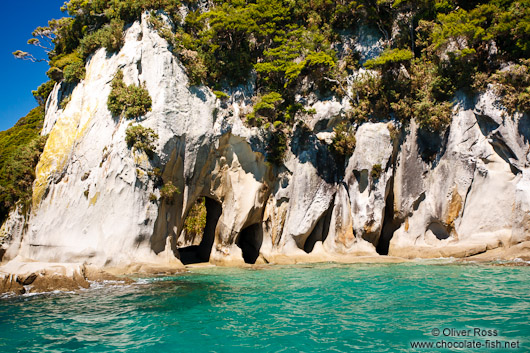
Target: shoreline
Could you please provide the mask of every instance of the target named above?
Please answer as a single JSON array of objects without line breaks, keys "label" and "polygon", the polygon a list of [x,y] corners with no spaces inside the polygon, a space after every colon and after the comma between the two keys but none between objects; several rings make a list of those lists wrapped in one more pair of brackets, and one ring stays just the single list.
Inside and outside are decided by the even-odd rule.
[{"label": "shoreline", "polygon": [[53,292],[74,292],[90,288],[94,285],[130,285],[137,282],[132,277],[152,278],[175,275],[207,268],[230,268],[263,269],[275,266],[327,264],[398,264],[407,263],[429,265],[483,265],[517,267],[523,267],[530,266],[530,260],[527,256],[504,258],[498,254],[504,254],[497,248],[484,253],[462,258],[448,257],[411,259],[383,255],[375,256],[358,256],[354,257],[340,256],[329,258],[306,256],[288,256],[282,255],[272,257],[270,262],[261,261],[255,264],[248,264],[237,262],[230,262],[219,263],[207,262],[184,265],[179,262],[173,262],[169,264],[143,263],[138,263],[120,267],[99,268],[91,265],[72,263],[50,263],[23,261],[12,261],[0,266],[0,296],[7,297],[17,296],[27,294],[43,294]]}]

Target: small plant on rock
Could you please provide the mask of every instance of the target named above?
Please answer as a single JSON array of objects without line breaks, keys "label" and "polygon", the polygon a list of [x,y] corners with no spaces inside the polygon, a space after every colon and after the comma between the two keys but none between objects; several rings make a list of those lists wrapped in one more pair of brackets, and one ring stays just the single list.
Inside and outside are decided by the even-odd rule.
[{"label": "small plant on rock", "polygon": [[151,193],[149,197],[150,202],[157,202],[158,200],[158,198],[156,194],[152,193]]},{"label": "small plant on rock", "polygon": [[266,160],[274,165],[278,166],[282,164],[287,150],[287,139],[285,134],[280,130],[276,130],[270,134],[267,147],[266,148],[267,153],[266,156]]},{"label": "small plant on rock", "polygon": [[140,151],[144,151],[150,158],[154,154],[155,146],[155,142],[158,138],[153,129],[144,127],[140,125],[136,125],[136,127],[130,123],[126,131],[126,135],[125,139],[127,143],[129,148],[133,148]]},{"label": "small plant on rock", "polygon": [[372,180],[378,180],[380,177],[382,172],[382,168],[381,164],[374,164],[372,168],[370,175],[371,173]]},{"label": "small plant on rock", "polygon": [[254,122],[254,125],[258,126],[262,125],[264,119],[269,122],[272,122],[276,120],[278,114],[277,110],[280,105],[284,101],[280,93],[272,92],[267,94],[260,97],[258,101],[253,108],[253,112],[247,116],[247,122],[251,123]]},{"label": "small plant on rock", "polygon": [[230,98],[230,96],[224,92],[215,90],[213,92],[217,99],[224,100],[226,100]]},{"label": "small plant on rock", "polygon": [[331,146],[333,151],[338,155],[345,158],[352,155],[355,148],[356,143],[356,139],[353,131],[350,125],[346,123],[339,123],[334,129],[335,136],[333,137],[333,141]]},{"label": "small plant on rock", "polygon": [[112,88],[107,101],[107,105],[109,110],[113,116],[121,116],[123,115],[129,119],[145,115],[149,111],[151,110],[152,102],[150,95],[145,86],[137,86],[131,85],[127,86],[123,80],[123,73],[120,69],[116,74],[111,83]]},{"label": "small plant on rock", "polygon": [[207,212],[205,204],[205,200],[204,197],[198,199],[196,203],[195,202],[188,214],[184,223],[184,227],[187,233],[197,235],[202,234],[203,231],[206,225],[206,218]]},{"label": "small plant on rock", "polygon": [[160,190],[160,194],[161,198],[168,200],[170,202],[172,202],[174,197],[181,192],[179,190],[176,186],[173,185],[172,181],[167,181],[164,185]]}]

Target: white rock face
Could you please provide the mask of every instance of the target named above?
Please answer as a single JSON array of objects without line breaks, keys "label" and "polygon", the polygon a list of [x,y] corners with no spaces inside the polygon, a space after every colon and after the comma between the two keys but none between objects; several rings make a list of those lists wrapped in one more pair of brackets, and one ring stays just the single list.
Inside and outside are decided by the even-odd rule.
[{"label": "white rock face", "polygon": [[358,130],[356,136],[356,148],[349,161],[346,171],[345,178],[348,188],[353,216],[353,230],[356,235],[376,245],[379,239],[383,224],[383,214],[386,200],[389,190],[389,183],[393,174],[391,162],[393,147],[387,125],[382,123],[364,124]]},{"label": "white rock face", "polygon": [[[241,264],[245,262],[353,261],[357,256],[378,256],[377,251],[403,257],[469,256],[502,246],[518,246],[530,240],[529,122],[527,116],[506,117],[489,92],[479,97],[475,103],[460,96],[447,137],[426,136],[413,121],[401,137],[392,136],[387,123],[365,123],[356,130],[356,150],[343,167],[327,147],[333,137],[332,128],[342,117],[349,104],[347,99],[319,101],[312,104],[316,112],[305,121],[312,128],[319,126],[318,136],[306,133],[298,124],[288,144],[284,166],[273,166],[265,161],[267,135],[256,128],[248,128],[242,122],[242,114],[250,109],[250,98],[255,95],[253,83],[233,89],[227,102],[219,102],[207,87],[189,87],[185,70],[145,18],[127,29],[124,48],[112,55],[100,49],[88,61],[86,78],[73,89],[70,101],[64,109],[59,108],[66,89],[57,85],[49,99],[43,133],[50,135],[37,169],[32,210],[27,221],[14,212],[2,228],[6,260],[83,264],[101,267],[118,267],[141,263],[159,266],[201,261],[223,264]],[[112,117],[107,108],[111,80],[119,69],[123,70],[126,84],[145,84],[152,98],[152,111],[140,119],[129,121]],[[151,159],[143,153],[129,149],[125,141],[125,132],[130,122],[154,129],[158,136],[155,156]],[[186,238],[183,226],[188,213],[199,197],[206,197],[207,219],[205,232],[196,238]],[[160,186],[170,181],[181,191],[171,200],[160,198]]]},{"label": "white rock face", "polygon": [[[469,256],[491,249],[518,243],[528,240],[528,233],[524,231],[528,221],[527,193],[526,169],[527,160],[523,153],[515,152],[524,149],[523,136],[514,133],[513,121],[511,117],[502,118],[502,112],[495,108],[496,103],[489,92],[479,97],[475,105],[460,97],[449,133],[445,149],[428,168],[428,163],[423,162],[415,149],[415,127],[409,134],[399,157],[394,187],[397,213],[403,220],[401,227],[395,232],[390,244],[390,255],[409,257]],[[491,140],[496,137],[497,143]]]},{"label": "white rock face", "polygon": [[[112,117],[107,108],[107,98],[111,88],[109,83],[118,70],[122,68],[126,84],[145,84],[153,100],[152,111],[139,121],[134,122],[154,129],[159,136],[157,151],[160,165],[167,162],[175,146],[176,136],[186,136],[190,141],[210,139],[214,122],[215,97],[208,90],[187,88],[187,74],[167,49],[167,44],[143,20],[126,31],[125,44],[118,54],[108,55],[102,48],[88,61],[86,78],[73,90],[70,101],[64,110],[58,108],[59,87],[55,89],[49,102],[44,132],[50,135],[38,166],[31,220],[21,244],[19,256],[53,262],[89,262],[99,266],[124,264],[132,262],[160,262],[152,248],[159,246],[150,242],[158,212],[157,205],[149,201],[149,195],[157,192],[147,175],[154,167],[145,154],[131,151],[125,143],[125,131],[130,121]],[[195,159],[189,158],[184,166],[185,172],[193,173]]]}]

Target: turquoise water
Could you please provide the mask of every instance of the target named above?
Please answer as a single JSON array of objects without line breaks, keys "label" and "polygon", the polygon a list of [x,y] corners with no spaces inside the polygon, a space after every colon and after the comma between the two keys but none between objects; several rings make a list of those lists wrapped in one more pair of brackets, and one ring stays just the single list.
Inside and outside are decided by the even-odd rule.
[{"label": "turquoise water", "polygon": [[[488,337],[464,337],[444,336],[443,329],[468,330],[481,329],[498,331],[490,340],[519,342],[519,347],[507,351],[530,352],[530,267],[511,267],[479,265],[431,264],[403,264],[378,264],[290,266],[274,266],[258,269],[206,268],[177,276],[146,280],[130,286],[105,286],[74,293],[53,294],[4,299],[0,300],[0,352],[43,352],[105,352],[116,351],[139,352],[318,352],[386,352],[437,351],[441,349],[410,349],[411,342],[422,340],[428,342],[462,342],[467,339],[484,342]],[[466,352],[486,352],[492,349],[462,349]],[[439,337],[433,337],[432,329],[442,329]]]}]

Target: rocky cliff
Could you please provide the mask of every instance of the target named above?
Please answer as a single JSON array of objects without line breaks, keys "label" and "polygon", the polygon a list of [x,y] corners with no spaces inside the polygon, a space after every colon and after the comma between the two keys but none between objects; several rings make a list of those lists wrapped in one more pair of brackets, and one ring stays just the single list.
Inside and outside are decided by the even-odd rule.
[{"label": "rocky cliff", "polygon": [[[456,96],[451,125],[442,136],[421,130],[413,121],[404,131],[396,128],[397,122],[366,122],[356,129],[356,148],[343,167],[328,151],[334,128],[344,117],[350,101],[319,97],[302,102],[317,114],[306,114],[294,128],[282,166],[265,162],[266,141],[262,130],[245,126],[243,116],[249,112],[255,93],[253,83],[228,90],[229,99],[219,100],[207,86],[190,86],[185,69],[168,48],[168,43],[151,27],[145,17],[127,29],[123,48],[113,56],[100,49],[88,60],[86,78],[74,87],[58,83],[48,100],[43,134],[50,134],[36,171],[31,212],[26,218],[15,211],[1,229],[5,240],[3,260],[87,264],[99,267],[122,267],[134,264],[170,265],[206,261],[216,264],[268,263],[310,261],[354,261],[357,257],[387,255],[406,258],[467,257],[491,250],[499,258],[512,259],[527,256],[530,242],[530,125],[527,115],[508,116],[491,90],[474,98],[461,93]],[[144,84],[152,99],[152,110],[132,123],[153,129],[158,136],[154,157],[128,147],[125,137],[129,121],[113,117],[106,106],[112,79],[120,68],[126,84]],[[204,197],[207,214],[205,231],[191,237],[184,229],[184,220],[199,197]],[[159,186],[170,181],[181,191],[172,199],[161,197]],[[377,52],[378,39],[367,36],[370,43],[356,43],[363,53]],[[68,104],[59,105],[69,95]]]}]

